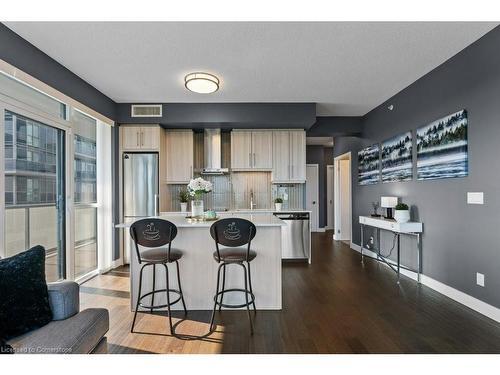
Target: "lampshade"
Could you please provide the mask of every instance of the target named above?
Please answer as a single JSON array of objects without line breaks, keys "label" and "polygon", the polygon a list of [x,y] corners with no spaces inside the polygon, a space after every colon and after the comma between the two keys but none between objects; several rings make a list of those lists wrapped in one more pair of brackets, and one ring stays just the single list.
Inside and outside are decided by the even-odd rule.
[{"label": "lampshade", "polygon": [[395,207],[398,203],[398,197],[392,197],[384,196],[386,197],[381,197],[381,207],[386,208],[391,208]]}]

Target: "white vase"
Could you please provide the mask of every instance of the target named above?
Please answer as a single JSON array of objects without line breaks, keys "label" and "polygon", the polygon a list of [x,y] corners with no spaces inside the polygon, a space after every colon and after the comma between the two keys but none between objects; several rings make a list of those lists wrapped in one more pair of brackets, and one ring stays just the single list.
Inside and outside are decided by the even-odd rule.
[{"label": "white vase", "polygon": [[181,212],[185,213],[186,211],[187,213],[187,207],[188,203],[186,202],[181,202],[180,204],[181,208]]},{"label": "white vase", "polygon": [[395,220],[400,223],[405,223],[409,221],[410,219],[410,214],[409,210],[395,210],[394,217]]},{"label": "white vase", "polygon": [[204,205],[203,200],[194,200],[191,202],[192,216],[193,217],[199,217],[203,216],[204,212]]},{"label": "white vase", "polygon": [[281,211],[282,207],[282,203],[275,203],[275,210],[277,211]]}]

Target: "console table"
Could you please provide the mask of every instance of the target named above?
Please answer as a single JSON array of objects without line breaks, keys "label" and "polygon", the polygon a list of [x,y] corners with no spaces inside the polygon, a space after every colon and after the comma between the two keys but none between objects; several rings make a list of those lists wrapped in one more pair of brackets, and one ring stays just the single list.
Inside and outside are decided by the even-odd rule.
[{"label": "console table", "polygon": [[[418,283],[420,283],[422,256],[422,251],[421,236],[423,225],[419,222],[413,222],[399,223],[392,219],[389,219],[366,216],[360,216],[359,221],[361,229],[361,262],[365,261],[364,260],[363,250],[364,246],[364,227],[367,226],[373,227],[377,229],[377,252],[375,253],[377,257],[377,261],[381,261],[388,265],[397,275],[397,282],[399,285],[400,273],[400,269],[403,268],[417,273],[417,277]],[[400,235],[406,235],[415,236],[417,239],[417,249],[418,253],[417,264],[417,271],[401,265],[400,260]],[[384,230],[392,232],[396,236],[397,242],[397,261],[395,265],[380,253],[380,230]]]}]

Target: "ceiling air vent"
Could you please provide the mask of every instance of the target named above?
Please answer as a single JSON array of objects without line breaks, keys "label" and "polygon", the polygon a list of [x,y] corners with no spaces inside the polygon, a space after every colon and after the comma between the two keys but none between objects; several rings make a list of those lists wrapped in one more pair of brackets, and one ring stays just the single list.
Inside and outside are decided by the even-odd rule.
[{"label": "ceiling air vent", "polygon": [[159,105],[132,105],[131,108],[131,117],[162,117],[162,106],[161,104]]}]

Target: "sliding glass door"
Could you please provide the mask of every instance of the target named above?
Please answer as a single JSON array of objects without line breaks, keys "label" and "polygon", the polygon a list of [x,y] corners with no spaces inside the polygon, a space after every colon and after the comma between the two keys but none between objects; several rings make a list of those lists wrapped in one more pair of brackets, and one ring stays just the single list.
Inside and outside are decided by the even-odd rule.
[{"label": "sliding glass door", "polygon": [[65,249],[66,237],[65,227],[66,223],[65,212],[65,131],[12,111],[6,110],[1,113],[4,117],[4,181],[5,185],[4,238],[4,256],[9,257],[36,245],[43,245],[46,250],[46,273],[47,281],[54,281],[66,278],[66,253]]},{"label": "sliding glass door", "polygon": [[76,103],[62,94],[49,89],[50,94],[36,87],[0,70],[0,144],[3,148],[0,152],[0,258],[9,257],[24,251],[36,245],[42,245],[46,250],[46,277],[48,282],[64,279],[83,281],[92,276],[100,269],[109,269],[112,264],[112,218],[111,127],[95,112]]}]

